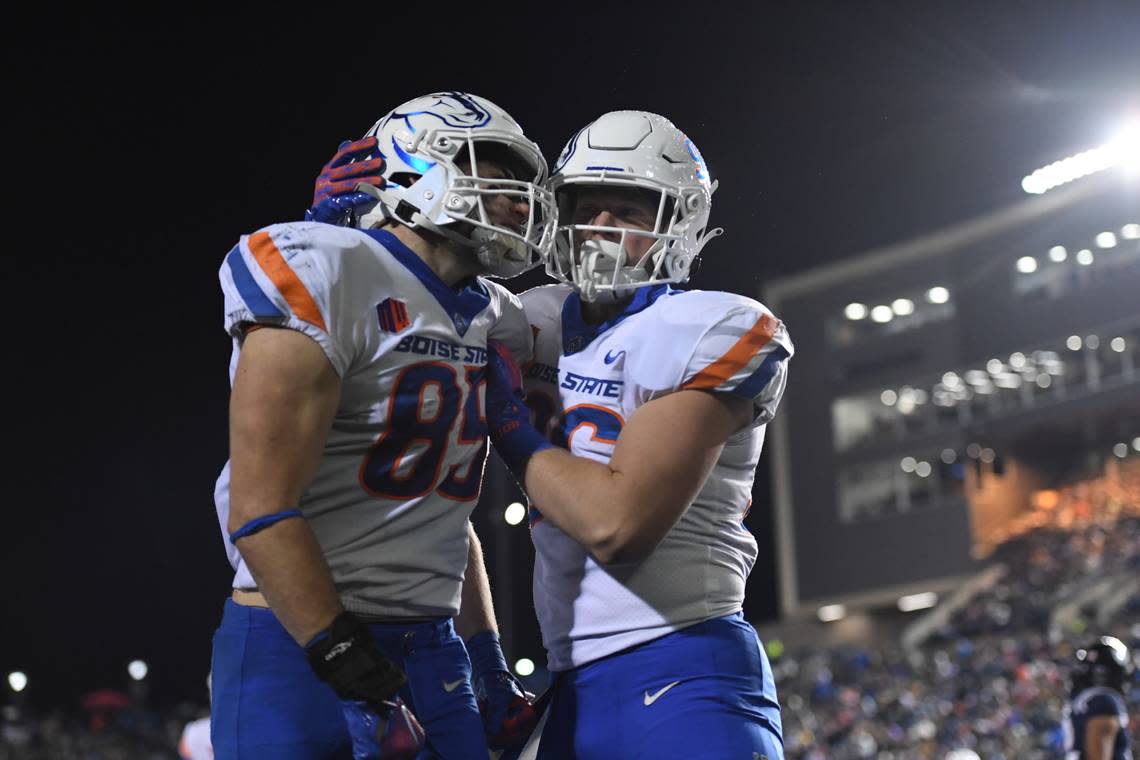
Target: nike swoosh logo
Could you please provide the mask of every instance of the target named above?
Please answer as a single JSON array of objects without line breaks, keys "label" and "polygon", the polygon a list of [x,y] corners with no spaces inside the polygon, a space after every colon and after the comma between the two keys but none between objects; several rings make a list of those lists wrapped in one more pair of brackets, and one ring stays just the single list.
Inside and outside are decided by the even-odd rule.
[{"label": "nike swoosh logo", "polygon": [[609,350],[604,358],[604,363],[608,365],[613,363],[624,355],[626,351],[622,350],[614,354]]},{"label": "nike swoosh logo", "polygon": [[651,706],[655,702],[665,693],[672,688],[680,683],[680,681],[676,681],[667,685],[652,695],[650,695],[648,691],[645,692],[644,699],[644,706]]},{"label": "nike swoosh logo", "polygon": [[443,681],[442,685],[445,692],[450,693],[460,686],[467,679],[463,678],[458,679],[452,682]]}]

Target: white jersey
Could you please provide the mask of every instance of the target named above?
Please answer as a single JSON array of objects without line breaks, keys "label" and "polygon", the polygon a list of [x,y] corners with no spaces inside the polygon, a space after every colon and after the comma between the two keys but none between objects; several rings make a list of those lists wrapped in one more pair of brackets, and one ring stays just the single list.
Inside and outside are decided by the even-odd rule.
[{"label": "white jersey", "polygon": [[722,292],[680,291],[661,286],[640,289],[624,312],[606,324],[591,327],[582,321],[579,296],[566,285],[536,287],[520,297],[535,335],[535,360],[524,372],[528,402],[542,431],[576,455],[608,463],[625,421],[646,402],[681,389],[700,389],[730,393],[754,400],[754,423],[730,437],[701,491],[652,554],[641,562],[601,566],[583,547],[541,516],[542,504],[532,505],[532,536],[536,549],[534,599],[551,670],[568,670],[696,623],[741,611],[746,579],[757,558],[757,543],[741,522],[751,503],[751,491],[767,422],[773,417],[785,386],[788,360],[794,350],[785,328],[765,307],[751,299]]},{"label": "white jersey", "polygon": [[[278,224],[241,239],[221,266],[220,277],[225,297],[225,328],[234,338],[231,383],[248,325],[257,323],[295,328],[318,343],[341,381],[341,396],[318,469],[299,505],[281,505],[282,510],[298,506],[317,538],[345,608],[369,617],[451,616],[457,612],[468,550],[467,521],[479,494],[486,451],[486,430],[482,394],[487,337],[503,340],[519,357],[530,357],[532,338],[518,299],[500,286],[478,277],[459,293],[442,282],[423,261],[388,232],[358,230],[313,223]],[[253,588],[256,582],[228,537],[229,463],[217,481],[214,498],[237,588]]]}]

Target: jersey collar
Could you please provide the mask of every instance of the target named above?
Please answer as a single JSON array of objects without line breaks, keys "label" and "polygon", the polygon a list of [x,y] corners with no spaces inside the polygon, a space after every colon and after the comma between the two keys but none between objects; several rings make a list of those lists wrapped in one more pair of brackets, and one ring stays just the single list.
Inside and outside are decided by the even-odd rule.
[{"label": "jersey collar", "polygon": [[598,336],[607,331],[629,317],[647,308],[663,295],[673,295],[683,291],[669,287],[668,283],[636,289],[634,296],[624,310],[611,319],[598,325],[591,325],[585,322],[582,316],[581,298],[577,291],[571,292],[564,302],[562,310],[562,332],[563,354],[569,355],[582,351]]},{"label": "jersey collar", "polygon": [[476,316],[490,304],[490,296],[485,287],[476,277],[460,282],[458,289],[454,289],[441,280],[438,276],[422,259],[391,233],[386,230],[365,230],[364,232],[382,245],[406,268],[419,279],[450,317],[459,336],[463,337]]}]

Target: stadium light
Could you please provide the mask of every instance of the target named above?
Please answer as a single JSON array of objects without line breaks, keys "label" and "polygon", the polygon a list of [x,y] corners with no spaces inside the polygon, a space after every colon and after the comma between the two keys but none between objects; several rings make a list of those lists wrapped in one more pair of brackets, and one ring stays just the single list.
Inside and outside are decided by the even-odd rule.
[{"label": "stadium light", "polygon": [[526,507],[522,504],[518,502],[513,502],[506,507],[504,514],[504,518],[507,523],[512,526],[520,524],[525,519],[527,512]]},{"label": "stadium light", "polygon": [[1097,247],[1104,249],[1109,249],[1115,247],[1117,244],[1117,239],[1114,233],[1110,231],[1104,231],[1096,235],[1095,240]]},{"label": "stadium light", "polygon": [[870,315],[873,322],[884,324],[890,322],[894,315],[893,311],[889,306],[883,305],[878,305],[871,309]]},{"label": "stadium light", "polygon": [[920,461],[916,464],[915,473],[921,478],[926,478],[930,476],[932,472],[932,468],[929,462],[924,461]]},{"label": "stadium light", "polygon": [[973,459],[979,459],[982,449],[979,443],[971,443],[966,447],[966,452],[969,457]]},{"label": "stadium light", "polygon": [[1020,352],[1014,352],[1010,357],[1009,362],[1010,366],[1015,369],[1020,369],[1024,367],[1026,363],[1026,357]]},{"label": "stadium light", "polygon": [[1050,260],[1056,263],[1060,263],[1065,261],[1067,257],[1067,251],[1064,246],[1059,245],[1051,247],[1048,253]]},{"label": "stadium light", "polygon": [[1130,223],[1122,226],[1121,231],[1121,238],[1127,240],[1133,240],[1140,239],[1140,224],[1134,223]]},{"label": "stadium light", "polygon": [[1026,194],[1039,194],[1097,172],[1119,167],[1130,171],[1140,167],[1140,120],[1123,128],[1114,139],[1105,144],[1059,160],[1038,169],[1023,178],[1021,185]]},{"label": "stadium light", "polygon": [[1115,456],[1122,459],[1126,457],[1128,453],[1128,448],[1127,444],[1123,443],[1118,443],[1113,446],[1113,452]]},{"label": "stadium light", "polygon": [[1004,370],[1004,365],[1000,360],[995,358],[988,361],[986,365],[987,371],[992,375],[996,375],[1001,374]]},{"label": "stadium light", "polygon": [[1048,374],[1039,374],[1036,379],[1037,386],[1043,389],[1046,389],[1050,387],[1052,383],[1052,377]]},{"label": "stadium light", "polygon": [[1077,263],[1083,266],[1088,266],[1092,264],[1094,260],[1094,256],[1091,250],[1087,249],[1081,249],[1076,255],[1076,259]]},{"label": "stadium light", "polygon": [[1134,451],[1140,452],[1140,437],[1137,437],[1132,440],[1132,447]]},{"label": "stadium light", "polygon": [[1066,340],[1066,347],[1072,351],[1079,351],[1083,345],[1080,336],[1072,335]]},{"label": "stadium light", "polygon": [[1086,347],[1091,350],[1097,350],[1100,346],[1099,336],[1092,334],[1086,336],[1084,343]]},{"label": "stadium light", "polygon": [[148,666],[146,662],[141,660],[133,660],[128,665],[127,670],[131,678],[136,681],[141,681],[145,679],[148,673]]},{"label": "stadium light", "polygon": [[926,299],[933,304],[943,304],[949,301],[950,293],[947,288],[940,286],[936,286],[929,289],[926,293]]},{"label": "stadium light", "polygon": [[904,298],[894,299],[891,305],[891,308],[894,313],[899,316],[907,316],[913,314],[915,310],[915,304],[909,299]]},{"label": "stadium light", "polygon": [[519,675],[525,677],[532,675],[535,671],[535,665],[533,661],[527,658],[520,658],[515,664],[515,672]]},{"label": "stadium light", "polygon": [[988,383],[990,380],[988,374],[981,370],[968,370],[963,374],[967,382],[972,385],[982,385]]},{"label": "stadium light", "polygon": [[1016,265],[1018,272],[1025,274],[1029,274],[1035,272],[1038,267],[1037,260],[1031,256],[1023,256],[1017,260]]},{"label": "stadium light", "polygon": [[1003,372],[994,377],[993,383],[996,387],[1006,389],[1016,389],[1020,387],[1022,383],[1022,375],[1012,372]]},{"label": "stadium light", "polygon": [[908,473],[914,473],[917,464],[917,460],[913,457],[907,456],[900,461],[900,466],[903,472]]},{"label": "stadium light", "polygon": [[903,612],[910,612],[933,607],[937,604],[938,600],[937,594],[933,592],[923,592],[904,596],[898,599],[897,605],[899,610]]},{"label": "stadium light", "polygon": [[1110,343],[1110,347],[1114,352],[1123,353],[1126,349],[1126,340],[1122,337],[1114,337]]},{"label": "stadium light", "polygon": [[898,394],[892,389],[886,389],[880,393],[880,401],[887,406],[892,406],[898,401]]},{"label": "stadium light", "polygon": [[957,460],[957,453],[954,449],[946,448],[941,453],[941,461],[947,465],[952,464]]},{"label": "stadium light", "polygon": [[8,683],[13,692],[19,693],[25,689],[28,683],[28,679],[25,673],[19,671],[15,671],[8,674]]},{"label": "stadium light", "polygon": [[846,615],[846,608],[842,605],[836,604],[820,607],[816,614],[819,619],[823,623],[834,622],[843,619]]},{"label": "stadium light", "polygon": [[845,317],[850,320],[857,321],[865,319],[868,315],[868,310],[867,306],[861,303],[857,303],[853,302],[848,304],[844,310]]},{"label": "stadium light", "polygon": [[909,415],[913,413],[917,405],[916,397],[913,391],[908,392],[905,390],[899,393],[898,408],[899,412],[905,415]]}]

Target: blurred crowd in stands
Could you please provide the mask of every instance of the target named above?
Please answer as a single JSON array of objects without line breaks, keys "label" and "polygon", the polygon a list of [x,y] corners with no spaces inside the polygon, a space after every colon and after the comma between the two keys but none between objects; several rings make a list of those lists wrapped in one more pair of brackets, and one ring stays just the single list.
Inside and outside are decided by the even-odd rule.
[{"label": "blurred crowd in stands", "polygon": [[[943,760],[953,749],[968,748],[985,760],[1040,760],[1065,758],[1061,713],[1069,693],[1068,672],[1076,649],[1101,632],[1119,637],[1136,655],[1140,646],[1140,467],[1112,468],[1111,476],[1066,487],[1011,526],[1009,538],[992,555],[1007,570],[994,585],[975,596],[919,646],[854,647],[798,652],[790,648],[772,663],[782,704],[786,755],[791,760],[848,760],[857,758]],[[1140,736],[1140,683],[1134,679],[1127,697],[1132,737]]]},{"label": "blurred crowd in stands", "polygon": [[186,704],[178,706],[166,714],[160,714],[152,709],[130,706],[103,712],[36,714],[11,705],[4,708],[0,725],[0,760],[177,760],[180,756],[178,749],[184,728],[187,724],[200,716],[202,708]]},{"label": "blurred crowd in stands", "polygon": [[[789,760],[944,760],[953,749],[969,749],[985,760],[1049,760],[1063,758],[1062,708],[1068,696],[1068,673],[1075,649],[1102,632],[1118,636],[1136,653],[1140,650],[1140,466],[1112,469],[1112,476],[1060,489],[1010,526],[1008,538],[991,557],[1005,568],[994,583],[967,602],[920,644],[907,650],[897,644],[797,651],[789,646],[772,663],[782,704],[786,755]],[[13,705],[4,706],[0,723],[0,760],[170,760],[189,755],[182,737],[186,725],[203,715],[204,707],[184,704],[163,715],[136,705],[113,706],[107,701],[105,710],[89,709],[83,718],[53,714],[34,716]],[[1140,682],[1134,681],[1127,696],[1132,737],[1140,736]]]}]

